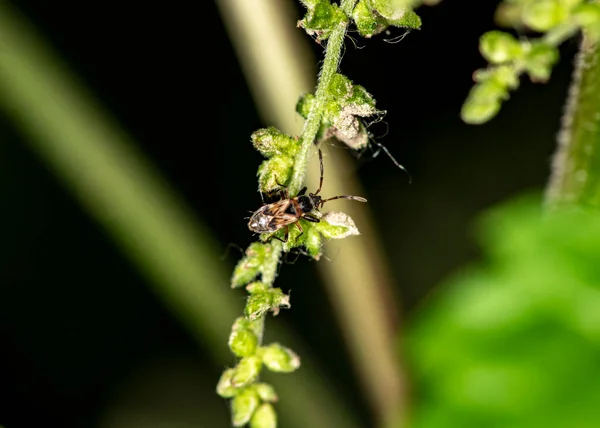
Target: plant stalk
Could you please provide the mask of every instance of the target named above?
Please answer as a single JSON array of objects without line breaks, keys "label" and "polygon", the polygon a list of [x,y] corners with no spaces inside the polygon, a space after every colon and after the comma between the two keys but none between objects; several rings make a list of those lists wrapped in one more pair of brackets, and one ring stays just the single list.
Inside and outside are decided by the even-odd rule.
[{"label": "plant stalk", "polygon": [[558,138],[558,148],[554,156],[551,175],[546,194],[546,206],[552,210],[568,206],[578,206],[596,210],[600,210],[600,97],[600,43],[592,40],[584,33],[577,56],[572,81]]},{"label": "plant stalk", "polygon": [[[315,101],[309,113],[300,138],[300,143],[301,147],[296,157],[291,179],[289,185],[290,195],[295,196],[303,186],[307,165],[309,150],[315,139],[320,128],[321,122],[328,96],[328,92],[331,81],[334,75],[337,71],[341,56],[344,38],[350,21],[347,19],[340,23],[338,28],[332,31],[327,43],[324,61],[320,74],[315,95]],[[350,16],[357,0],[343,0],[340,6],[346,15]]]}]

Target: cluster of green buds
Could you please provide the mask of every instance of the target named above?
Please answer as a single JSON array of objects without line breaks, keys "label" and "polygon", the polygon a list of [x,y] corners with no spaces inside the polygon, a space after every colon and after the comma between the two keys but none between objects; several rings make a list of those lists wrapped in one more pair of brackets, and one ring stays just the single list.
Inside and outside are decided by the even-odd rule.
[{"label": "cluster of green buds", "polygon": [[[375,99],[362,86],[354,84],[344,75],[336,73],[331,80],[329,91],[331,95],[324,109],[320,130],[317,137],[319,142],[333,137],[355,150],[365,148],[369,141],[369,136],[363,122],[365,118],[384,115],[385,111],[377,110]],[[314,94],[308,93],[301,97],[296,108],[299,114],[306,119],[315,99]]]},{"label": "cluster of green buds", "polygon": [[[416,1],[412,0],[359,0],[353,10],[351,18],[361,36],[368,38],[381,33],[391,26],[409,29],[420,29],[421,21],[419,17],[412,9],[417,6]],[[298,22],[298,26],[304,28],[310,36],[315,36],[318,41],[326,40],[336,27],[346,20],[346,16],[338,4],[333,4],[328,0],[301,0],[307,9],[307,15]]]},{"label": "cluster of green buds", "polygon": [[[257,231],[269,230],[260,235],[260,241],[250,245],[236,266],[231,281],[232,288],[244,287],[248,293],[243,316],[235,320],[228,342],[230,350],[237,358],[237,365],[224,371],[217,385],[217,394],[231,400],[232,424],[236,427],[248,425],[252,428],[276,428],[277,418],[273,405],[278,399],[273,387],[258,380],[263,367],[271,371],[287,373],[295,371],[300,365],[300,358],[291,350],[277,343],[262,344],[265,319],[269,312],[276,316],[282,308],[290,308],[290,297],[279,288],[272,287],[282,252],[301,247],[306,248],[306,253],[316,259],[320,258],[324,239],[341,239],[359,233],[353,221],[347,214],[339,212],[321,212],[317,209],[328,199],[321,200],[309,193],[311,213],[298,212],[298,195],[288,193],[298,191],[307,159],[307,150],[312,144],[334,137],[356,150],[364,148],[370,140],[362,119],[385,114],[375,108],[375,100],[362,86],[353,84],[347,77],[335,72],[339,59],[343,38],[349,23],[353,22],[362,36],[369,37],[380,33],[390,26],[419,29],[422,21],[411,9],[418,3],[414,0],[342,0],[337,4],[324,0],[301,0],[307,9],[306,17],[297,24],[320,41],[331,37],[316,95],[305,94],[298,103],[297,110],[307,121],[302,139],[290,136],[273,127],[256,130],[251,137],[252,144],[266,158],[257,170],[260,194],[280,196],[254,213],[270,228],[250,228]],[[295,209],[288,209],[296,202]]]},{"label": "cluster of green buds", "polygon": [[251,244],[247,249],[243,258],[239,261],[234,270],[231,281],[231,287],[234,288],[245,286],[249,294],[245,309],[245,317],[251,321],[256,320],[263,316],[270,311],[277,315],[281,307],[289,308],[289,296],[284,294],[280,288],[273,288],[266,284],[255,280],[263,275],[263,270],[268,264],[268,260],[271,256],[273,250],[271,246],[267,244],[257,242]]},{"label": "cluster of green buds", "polygon": [[[272,233],[261,234],[260,239],[264,242],[274,239],[284,240],[283,249],[286,253],[295,248],[304,247],[309,255],[318,260],[322,253],[323,239],[342,239],[349,236],[360,234],[350,216],[337,212],[330,212],[322,215],[317,212],[312,213],[321,216],[318,223],[303,220],[299,218],[300,228],[292,224]],[[294,163],[294,158],[299,148],[298,139],[285,134],[273,127],[270,127],[253,132],[251,139],[255,148],[267,158],[260,166],[258,171],[260,191],[264,193],[271,194],[283,189],[291,176]],[[336,93],[335,99],[339,98]],[[365,103],[363,109],[367,108]],[[284,238],[287,232],[287,239]],[[358,94],[355,98],[359,98]]]},{"label": "cluster of green buds", "polygon": [[282,290],[257,280],[264,273],[263,269],[269,265],[268,260],[271,256],[272,246],[261,243],[252,243],[246,251],[244,256],[236,266],[232,278],[232,289],[245,286],[249,294],[243,316],[234,322],[228,342],[231,352],[239,359],[235,367],[225,370],[217,384],[217,393],[222,397],[231,399],[232,424],[237,428],[248,424],[252,428],[276,428],[278,419],[273,405],[277,400],[276,392],[271,385],[258,381],[263,366],[274,372],[288,373],[295,371],[300,365],[300,358],[291,350],[277,343],[261,345],[264,326],[264,317],[269,311],[277,315],[281,307],[290,307],[289,295],[284,294]]},{"label": "cluster of green buds", "polygon": [[517,38],[508,33],[499,31],[491,31],[483,35],[480,40],[480,52],[489,64],[488,68],[477,70],[474,74],[475,85],[471,90],[462,108],[461,116],[464,121],[471,124],[481,124],[491,119],[499,112],[502,102],[509,98],[509,91],[517,89],[521,74],[527,74],[532,82],[546,82],[550,77],[553,67],[559,58],[558,46],[564,41],[580,30],[586,31],[587,36],[594,40],[600,40],[600,5],[599,1],[573,0],[505,0],[498,9],[497,20],[504,25],[509,25],[520,30],[531,30],[545,34],[535,39]]}]

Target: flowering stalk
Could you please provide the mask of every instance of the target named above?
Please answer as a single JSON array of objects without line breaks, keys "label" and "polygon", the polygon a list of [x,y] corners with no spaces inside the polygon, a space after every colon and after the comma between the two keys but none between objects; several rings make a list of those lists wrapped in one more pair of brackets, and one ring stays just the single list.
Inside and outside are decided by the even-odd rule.
[{"label": "flowering stalk", "polygon": [[[290,308],[290,298],[281,289],[273,287],[282,253],[302,246],[312,258],[319,259],[325,239],[340,239],[359,233],[352,219],[344,213],[331,212],[318,215],[319,222],[309,222],[299,219],[302,231],[292,225],[260,235],[260,240],[250,245],[234,270],[231,282],[233,288],[244,286],[249,293],[243,315],[234,322],[229,340],[230,351],[238,358],[237,366],[225,370],[217,386],[218,395],[231,399],[232,424],[239,427],[248,424],[253,428],[276,427],[277,420],[273,404],[277,399],[273,386],[258,381],[263,366],[275,372],[292,372],[300,366],[300,359],[293,351],[277,343],[262,345],[266,315],[270,312],[277,316],[281,308]],[[339,6],[327,0],[301,0],[307,9],[307,15],[298,24],[320,42],[327,41],[324,60],[315,94],[305,94],[298,105],[298,112],[307,119],[300,137],[289,136],[273,127],[258,130],[251,135],[252,144],[266,159],[258,169],[259,191],[271,195],[285,187],[290,197],[296,196],[303,185],[310,149],[323,135],[344,136],[354,128],[361,131],[359,118],[379,113],[375,107],[375,100],[360,85],[355,85],[346,77],[338,73],[344,38],[349,25],[353,21],[363,36],[369,37],[382,31],[389,25],[415,28],[421,23],[413,12],[396,11],[395,17],[389,19],[380,14],[376,5],[370,0],[342,0]],[[360,5],[361,14],[355,14]]]}]

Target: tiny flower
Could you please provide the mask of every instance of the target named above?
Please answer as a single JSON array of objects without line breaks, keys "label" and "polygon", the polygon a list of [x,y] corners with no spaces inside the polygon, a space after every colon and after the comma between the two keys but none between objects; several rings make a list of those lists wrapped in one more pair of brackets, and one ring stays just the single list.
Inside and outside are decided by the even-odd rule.
[{"label": "tiny flower", "polygon": [[266,367],[275,372],[282,372],[287,373],[295,371],[300,365],[300,357],[290,349],[282,346],[279,344],[275,343],[263,348],[263,362]]},{"label": "tiny flower", "polygon": [[519,42],[511,35],[507,33],[499,31],[490,31],[483,35],[480,40],[480,50],[484,58],[486,58],[490,63],[497,64],[515,60],[522,55],[523,50]]},{"label": "tiny flower", "polygon": [[258,346],[258,339],[252,330],[245,328],[236,328],[235,324],[230,335],[228,345],[233,354],[239,357],[251,356],[255,353]]},{"label": "tiny flower", "polygon": [[232,376],[231,383],[234,387],[239,388],[251,384],[258,376],[260,372],[262,365],[261,358],[254,356],[249,356],[243,358],[239,361],[237,365],[234,369],[235,371]]},{"label": "tiny flower", "polygon": [[216,391],[218,395],[224,398],[229,398],[234,396],[239,390],[232,384],[232,378],[235,373],[235,369],[227,369],[221,376],[216,388]]},{"label": "tiny flower", "polygon": [[257,319],[264,315],[266,312],[271,311],[277,316],[280,307],[290,308],[289,295],[284,294],[280,288],[271,288],[266,290],[257,292],[252,294],[248,297],[245,309],[245,314],[248,319],[253,320]]},{"label": "tiny flower", "polygon": [[250,428],[277,428],[277,416],[275,411],[272,405],[268,403],[264,403],[260,405],[253,415],[250,422]]},{"label": "tiny flower", "polygon": [[248,424],[259,405],[260,401],[256,392],[251,388],[247,388],[234,397],[231,404],[232,420],[233,427],[241,427]]},{"label": "tiny flower", "polygon": [[270,384],[264,383],[257,383],[253,385],[258,395],[263,402],[275,402],[279,400],[274,389]]},{"label": "tiny flower", "polygon": [[332,211],[324,214],[321,220],[317,227],[320,233],[327,239],[342,239],[351,236],[360,234],[352,218],[343,212]]}]

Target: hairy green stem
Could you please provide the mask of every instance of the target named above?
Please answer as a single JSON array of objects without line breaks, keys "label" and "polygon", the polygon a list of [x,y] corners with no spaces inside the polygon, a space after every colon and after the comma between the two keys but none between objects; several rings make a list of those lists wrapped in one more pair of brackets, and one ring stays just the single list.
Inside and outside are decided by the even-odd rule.
[{"label": "hairy green stem", "polygon": [[[277,269],[281,255],[282,249],[282,243],[277,240],[273,240],[270,244],[271,252],[269,259],[263,266],[262,275],[262,282],[270,287],[272,287],[277,275]],[[258,319],[258,340],[259,344],[262,344],[264,333],[264,329],[266,318],[265,314]]]},{"label": "hairy green stem", "polygon": [[[315,102],[305,123],[300,139],[301,147],[295,159],[292,176],[288,187],[291,195],[296,195],[303,186],[308,160],[308,152],[319,131],[323,114],[329,95],[329,86],[334,75],[338,70],[344,39],[349,22],[349,18],[357,0],[343,0],[340,6],[348,18],[339,24],[339,27],[332,31],[327,43],[324,61],[315,93]],[[272,250],[270,258],[263,268],[262,282],[270,287],[273,285],[282,251],[282,243],[273,239],[270,245]],[[266,316],[262,316],[259,320],[260,326],[259,342],[261,344]]]},{"label": "hairy green stem", "polygon": [[600,210],[600,47],[600,42],[594,42],[584,34],[576,61],[572,82],[558,139],[559,145],[553,161],[551,178],[547,188],[546,203],[550,209],[555,209],[562,206],[577,205]]},{"label": "hairy green stem", "polygon": [[[349,22],[349,18],[338,24],[340,25],[332,32],[327,43],[325,57],[319,78],[315,95],[315,101],[307,117],[300,140],[300,149],[295,159],[292,175],[288,188],[291,195],[296,195],[303,186],[308,158],[308,152],[316,137],[320,127],[325,105],[328,100],[329,94],[328,89],[334,75],[337,71],[340,60],[343,43]],[[350,16],[357,0],[342,0],[340,7],[348,17]]]}]

